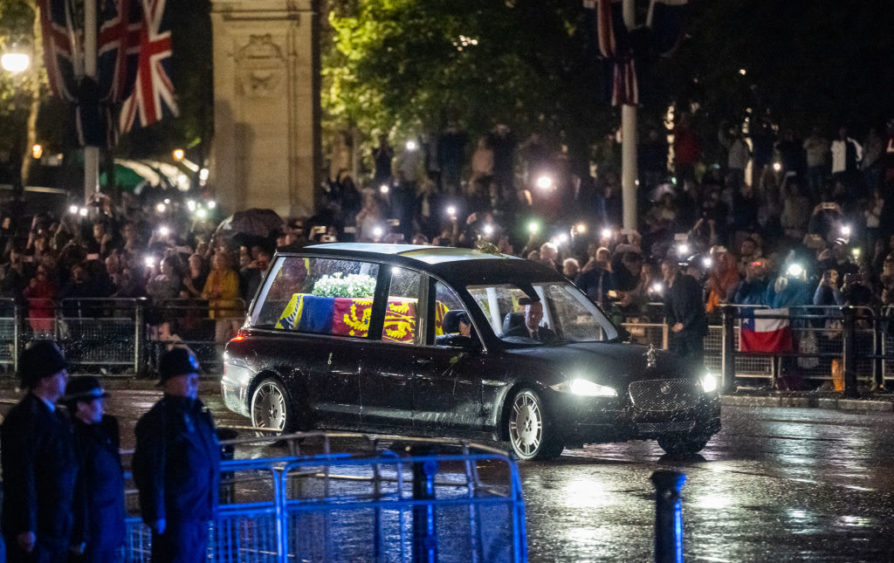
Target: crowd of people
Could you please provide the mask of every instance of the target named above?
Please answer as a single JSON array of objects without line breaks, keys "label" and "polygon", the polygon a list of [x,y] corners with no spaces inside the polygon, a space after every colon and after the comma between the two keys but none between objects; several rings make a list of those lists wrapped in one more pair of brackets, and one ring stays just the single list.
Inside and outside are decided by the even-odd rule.
[{"label": "crowd of people", "polygon": [[[468,159],[462,161],[464,136],[452,129],[426,142],[409,141],[402,151],[395,151],[383,135],[373,155],[373,179],[360,188],[345,173],[328,183],[326,204],[313,219],[328,226],[326,240],[364,240],[473,247],[483,245],[551,265],[576,282],[595,301],[626,316],[635,316],[646,302],[662,300],[668,281],[660,272],[661,262],[670,257],[701,283],[707,313],[715,313],[723,303],[786,307],[802,305],[894,305],[894,163],[894,119],[883,127],[869,127],[858,142],[843,125],[828,137],[817,127],[803,140],[791,128],[781,128],[767,116],[755,121],[747,135],[738,127],[721,123],[715,139],[703,140],[682,114],[668,138],[653,127],[639,145],[638,229],[623,231],[618,142],[610,134],[594,150],[595,174],[535,134],[520,144],[505,125],[481,138]],[[453,172],[445,179],[447,169],[467,171],[466,180],[457,184]],[[706,153],[723,155],[717,163],[707,162]]]},{"label": "crowd of people", "polygon": [[[219,217],[198,217],[195,206],[210,209],[211,201],[190,201],[184,194],[153,190],[113,200],[102,194],[59,215],[38,214],[24,227],[7,217],[0,226],[0,240],[6,243],[0,266],[0,294],[28,305],[29,326],[36,333],[50,333],[57,306],[67,298],[104,297],[146,297],[158,305],[147,320],[164,337],[169,336],[172,313],[163,306],[175,299],[202,302],[206,318],[214,319],[214,339],[220,343],[232,335],[245,304],[251,300],[276,250],[295,250],[309,243],[356,240],[488,248],[546,263],[576,282],[594,301],[623,316],[636,316],[646,302],[660,300],[667,283],[660,271],[661,261],[671,256],[700,282],[708,315],[725,303],[782,307],[798,305],[894,305],[894,196],[889,194],[894,178],[894,121],[888,123],[885,135],[870,127],[860,143],[843,126],[830,138],[816,128],[802,141],[792,129],[780,129],[768,118],[760,119],[746,136],[738,127],[722,124],[711,144],[701,138],[682,114],[670,137],[650,128],[639,146],[638,230],[622,230],[619,145],[611,134],[595,147],[590,162],[580,164],[536,134],[519,144],[509,127],[502,124],[469,148],[467,135],[452,125],[438,136],[408,141],[401,151],[394,150],[384,134],[372,154],[372,171],[361,185],[345,172],[326,183],[318,210],[311,217],[289,218],[268,237],[221,236],[216,228]],[[706,152],[725,155],[718,163],[707,162]]]}]

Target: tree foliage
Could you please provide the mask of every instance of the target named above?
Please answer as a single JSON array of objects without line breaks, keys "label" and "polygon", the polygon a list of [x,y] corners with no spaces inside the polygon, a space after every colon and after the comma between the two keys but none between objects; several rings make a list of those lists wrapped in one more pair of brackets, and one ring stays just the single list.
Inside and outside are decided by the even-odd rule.
[{"label": "tree foliage", "polygon": [[327,86],[322,97],[330,118],[358,125],[366,133],[396,129],[406,132],[438,129],[453,119],[475,133],[487,130],[496,123],[508,123],[520,131],[538,130],[573,142],[580,131],[600,131],[611,111],[601,99],[597,63],[590,53],[590,38],[580,0],[364,0],[360,2],[343,2],[333,8],[329,20],[333,34],[332,47],[325,58],[324,71]]},{"label": "tree foliage", "polygon": [[[593,26],[579,0],[341,0],[333,4],[329,18],[333,38],[324,60],[324,106],[331,121],[358,125],[363,132],[436,130],[452,117],[473,132],[483,131],[502,121],[521,131],[537,130],[572,145],[593,141],[618,125],[618,114],[605,102],[601,65],[595,55]],[[671,58],[640,61],[641,123],[656,124],[671,103],[680,111],[697,110],[697,121],[716,127],[722,119],[739,122],[747,116],[765,113],[805,134],[814,124],[830,127],[847,120],[861,126],[894,115],[894,67],[886,57],[892,50],[894,13],[889,0],[842,2],[835,0],[750,0],[743,2],[692,1],[685,40]],[[646,0],[637,3],[642,24]],[[461,37],[477,40],[477,44],[463,45]]]}]

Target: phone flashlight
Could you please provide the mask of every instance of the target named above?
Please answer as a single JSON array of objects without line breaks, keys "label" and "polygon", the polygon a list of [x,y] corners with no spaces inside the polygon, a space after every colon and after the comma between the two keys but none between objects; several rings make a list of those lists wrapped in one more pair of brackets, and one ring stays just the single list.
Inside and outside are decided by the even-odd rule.
[{"label": "phone flashlight", "polygon": [[167,237],[170,233],[170,228],[164,225],[160,227],[158,231],[160,236],[165,237]]},{"label": "phone flashlight", "polygon": [[601,235],[603,239],[611,239],[613,234],[612,230],[609,228],[605,228],[601,230]]},{"label": "phone flashlight", "polygon": [[490,236],[494,233],[494,229],[493,225],[489,224],[487,224],[483,226],[483,232],[485,236]]},{"label": "phone flashlight", "polygon": [[380,185],[380,193],[385,194],[389,193],[390,189],[388,185],[387,184],[384,184]]},{"label": "phone flashlight", "polygon": [[147,256],[144,261],[146,267],[149,268],[154,268],[155,264],[155,258],[152,256]]}]

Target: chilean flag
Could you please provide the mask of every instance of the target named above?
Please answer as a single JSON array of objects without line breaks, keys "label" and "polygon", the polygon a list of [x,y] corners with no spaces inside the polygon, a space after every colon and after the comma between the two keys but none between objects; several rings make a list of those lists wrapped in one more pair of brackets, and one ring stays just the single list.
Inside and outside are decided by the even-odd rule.
[{"label": "chilean flag", "polygon": [[792,333],[788,316],[790,311],[786,308],[781,309],[773,309],[749,310],[742,313],[740,336],[740,352],[762,352],[766,353],[787,352],[794,350],[793,344]]}]

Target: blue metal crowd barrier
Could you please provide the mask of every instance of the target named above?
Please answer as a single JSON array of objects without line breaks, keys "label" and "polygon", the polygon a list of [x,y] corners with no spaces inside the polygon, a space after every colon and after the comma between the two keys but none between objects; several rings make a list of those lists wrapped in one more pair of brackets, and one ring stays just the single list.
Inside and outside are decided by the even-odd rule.
[{"label": "blue metal crowd barrier", "polygon": [[[506,453],[487,446],[441,440],[369,437],[353,434],[302,433],[282,437],[245,439],[222,443],[251,448],[247,455],[255,455],[257,444],[288,442],[293,453],[283,457],[223,460],[221,507],[210,527],[209,559],[224,562],[363,561],[520,562],[527,561],[524,505],[517,465]],[[128,497],[127,541],[124,555],[125,561],[149,561],[152,535],[139,519],[133,489]],[[330,439],[400,440],[391,450],[377,447],[358,453],[331,452]],[[424,455],[413,454],[421,445],[431,452]],[[316,453],[307,441],[321,442]],[[431,494],[419,495],[420,484]],[[420,466],[426,482],[420,482]]]}]

